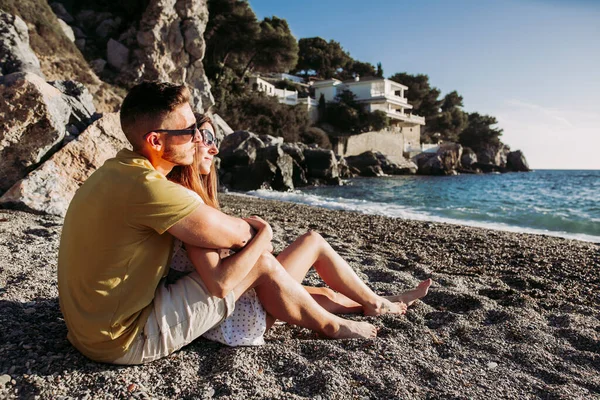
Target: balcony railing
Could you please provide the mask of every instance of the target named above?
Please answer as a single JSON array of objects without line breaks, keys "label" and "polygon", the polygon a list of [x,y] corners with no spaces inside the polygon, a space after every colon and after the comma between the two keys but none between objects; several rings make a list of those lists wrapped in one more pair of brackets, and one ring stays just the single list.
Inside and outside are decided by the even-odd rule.
[{"label": "balcony railing", "polygon": [[372,98],[373,97],[385,97],[391,100],[392,100],[398,101],[402,103],[408,104],[407,99],[396,95],[391,92],[386,92],[374,90],[371,90],[370,94]]}]

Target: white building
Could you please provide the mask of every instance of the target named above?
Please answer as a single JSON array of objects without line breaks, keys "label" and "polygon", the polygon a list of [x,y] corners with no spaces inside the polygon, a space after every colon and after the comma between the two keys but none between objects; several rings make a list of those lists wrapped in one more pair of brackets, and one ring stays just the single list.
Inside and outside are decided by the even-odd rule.
[{"label": "white building", "polygon": [[[421,151],[420,144],[421,126],[425,125],[425,118],[411,113],[413,106],[409,104],[405,96],[408,87],[385,78],[369,77],[361,79],[357,76],[354,80],[342,81],[335,79],[314,82],[315,98],[318,102],[322,94],[326,102],[335,102],[337,96],[345,90],[352,92],[356,97],[356,101],[364,104],[368,112],[383,111],[390,118],[390,127],[383,132],[373,135],[362,134],[352,139],[345,139],[338,141],[345,144],[338,148],[338,153],[344,156],[358,154],[363,151],[374,150],[390,155],[408,155]],[[395,148],[389,148],[394,134],[398,134]]]},{"label": "white building", "polygon": [[258,76],[251,76],[249,79],[249,83],[253,89],[278,98],[279,103],[280,103],[292,106],[301,105],[305,107],[310,118],[314,123],[318,117],[317,105],[319,104],[315,100],[309,97],[305,98],[299,98],[297,90],[278,89],[273,84]]}]

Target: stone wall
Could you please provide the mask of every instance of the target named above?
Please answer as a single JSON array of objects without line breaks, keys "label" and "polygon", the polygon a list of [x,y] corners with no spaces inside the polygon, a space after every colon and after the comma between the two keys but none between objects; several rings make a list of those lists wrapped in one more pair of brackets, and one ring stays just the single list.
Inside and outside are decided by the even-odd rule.
[{"label": "stone wall", "polygon": [[415,148],[420,146],[420,125],[415,125],[411,126],[400,126],[392,128],[388,130],[368,132],[356,135],[335,137],[331,138],[333,150],[336,154],[344,157],[358,155],[368,151],[377,151],[389,156],[401,157],[405,156],[405,150],[407,146]]}]

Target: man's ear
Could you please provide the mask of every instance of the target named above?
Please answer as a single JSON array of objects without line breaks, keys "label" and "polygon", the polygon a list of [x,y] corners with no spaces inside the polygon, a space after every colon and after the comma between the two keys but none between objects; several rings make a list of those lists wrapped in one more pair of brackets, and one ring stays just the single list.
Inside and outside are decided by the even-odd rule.
[{"label": "man's ear", "polygon": [[153,150],[159,151],[161,150],[163,145],[161,137],[157,134],[157,133],[153,132],[146,137],[146,141]]}]

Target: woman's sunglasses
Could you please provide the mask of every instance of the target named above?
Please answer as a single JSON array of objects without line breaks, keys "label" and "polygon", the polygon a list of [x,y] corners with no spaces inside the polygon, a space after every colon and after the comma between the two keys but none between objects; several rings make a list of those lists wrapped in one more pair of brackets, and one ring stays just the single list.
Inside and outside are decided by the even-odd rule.
[{"label": "woman's sunglasses", "polygon": [[201,137],[204,144],[208,147],[213,145],[218,146],[218,143],[214,133],[206,129],[199,129],[195,121],[191,126],[185,129],[176,130],[162,129],[156,129],[149,132],[144,135],[144,138],[148,136],[151,132],[157,132],[164,133],[176,136],[187,135],[191,135],[191,141],[197,141]]}]

